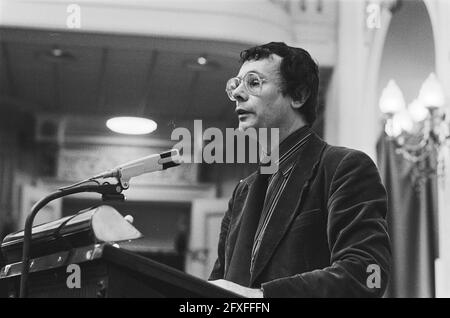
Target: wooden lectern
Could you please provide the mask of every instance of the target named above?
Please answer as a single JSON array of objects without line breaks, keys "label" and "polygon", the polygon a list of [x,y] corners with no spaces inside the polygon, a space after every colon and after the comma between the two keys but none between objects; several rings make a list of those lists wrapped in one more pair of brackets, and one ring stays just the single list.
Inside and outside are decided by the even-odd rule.
[{"label": "wooden lectern", "polygon": [[[150,297],[154,298],[165,297],[187,298],[196,297],[223,298],[239,296],[188,274],[139,255],[138,250],[145,250],[145,242],[140,241],[142,234],[130,224],[111,206],[100,206],[81,211],[74,215],[34,227],[32,231],[31,254],[27,284],[27,297]],[[24,238],[24,231],[8,234],[1,246],[8,264],[0,270],[0,297],[18,297],[20,293],[20,283],[22,271],[22,253]]]},{"label": "wooden lectern", "polygon": [[[30,271],[28,293],[28,297],[113,298],[126,298],[130,297],[147,298],[165,298],[169,297],[184,298],[226,298],[239,296],[200,279],[170,267],[114,246],[109,244],[97,244],[89,246],[78,248],[32,259],[30,263]],[[0,273],[0,297],[18,297],[20,284],[21,262],[4,266]],[[73,275],[77,274],[72,263],[78,265],[80,280],[79,288],[73,285]]]}]

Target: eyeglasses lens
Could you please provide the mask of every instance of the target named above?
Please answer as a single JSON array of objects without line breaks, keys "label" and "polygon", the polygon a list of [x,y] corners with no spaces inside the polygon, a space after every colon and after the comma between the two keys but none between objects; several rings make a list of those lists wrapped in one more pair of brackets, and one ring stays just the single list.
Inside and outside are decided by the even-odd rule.
[{"label": "eyeglasses lens", "polygon": [[257,74],[253,73],[247,73],[242,80],[237,77],[232,78],[227,82],[226,87],[226,91],[231,101],[237,101],[233,94],[233,91],[238,88],[242,81],[244,82],[244,86],[246,90],[249,94],[257,96],[261,93],[262,84],[262,80]]}]

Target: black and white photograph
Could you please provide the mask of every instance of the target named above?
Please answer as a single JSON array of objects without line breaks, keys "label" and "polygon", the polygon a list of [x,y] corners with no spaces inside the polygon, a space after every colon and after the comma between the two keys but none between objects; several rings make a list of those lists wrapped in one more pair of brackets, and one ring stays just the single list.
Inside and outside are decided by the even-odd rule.
[{"label": "black and white photograph", "polygon": [[175,299],[166,305],[174,312],[214,317],[222,313],[278,313],[275,298],[450,298],[450,0],[0,0],[0,298],[134,298]]}]

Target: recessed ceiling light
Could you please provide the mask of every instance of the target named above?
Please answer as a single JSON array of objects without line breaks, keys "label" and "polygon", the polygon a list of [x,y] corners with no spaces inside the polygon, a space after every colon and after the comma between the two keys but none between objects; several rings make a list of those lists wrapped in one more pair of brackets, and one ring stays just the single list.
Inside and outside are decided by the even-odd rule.
[{"label": "recessed ceiling light", "polygon": [[197,63],[200,65],[206,65],[208,61],[207,60],[205,57],[201,56],[199,58],[198,56]]},{"label": "recessed ceiling light", "polygon": [[59,48],[55,48],[51,50],[51,54],[56,57],[58,57],[62,56],[64,52],[60,49]]},{"label": "recessed ceiling light", "polygon": [[50,63],[65,63],[74,61],[75,59],[74,55],[67,51],[59,48],[57,47],[52,48],[52,49],[44,51],[36,52],[35,55],[37,59]]},{"label": "recessed ceiling light", "polygon": [[193,71],[202,71],[200,72],[208,71],[212,71],[217,69],[220,67],[219,63],[213,60],[209,59],[204,56],[198,56],[197,58],[193,59],[183,60],[183,65],[187,68]]},{"label": "recessed ceiling light", "polygon": [[146,118],[138,117],[115,117],[107,120],[106,125],[109,129],[117,133],[135,135],[148,134],[156,130],[157,126],[156,122],[152,120]]}]

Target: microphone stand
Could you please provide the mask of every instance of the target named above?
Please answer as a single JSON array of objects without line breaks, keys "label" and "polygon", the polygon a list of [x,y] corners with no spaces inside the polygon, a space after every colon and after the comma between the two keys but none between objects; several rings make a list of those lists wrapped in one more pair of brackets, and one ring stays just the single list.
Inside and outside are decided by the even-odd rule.
[{"label": "microphone stand", "polygon": [[27,217],[24,230],[22,260],[22,273],[20,283],[20,298],[24,298],[27,297],[28,280],[29,272],[30,251],[32,235],[32,228],[35,217],[41,208],[50,202],[58,198],[77,193],[88,192],[96,192],[102,195],[103,200],[119,199],[123,201],[124,197],[121,193],[126,188],[122,187],[121,183],[115,184],[105,183],[101,184],[94,180],[87,180],[98,183],[96,184],[85,185],[79,184],[60,189],[44,197],[33,206],[31,212]]}]

